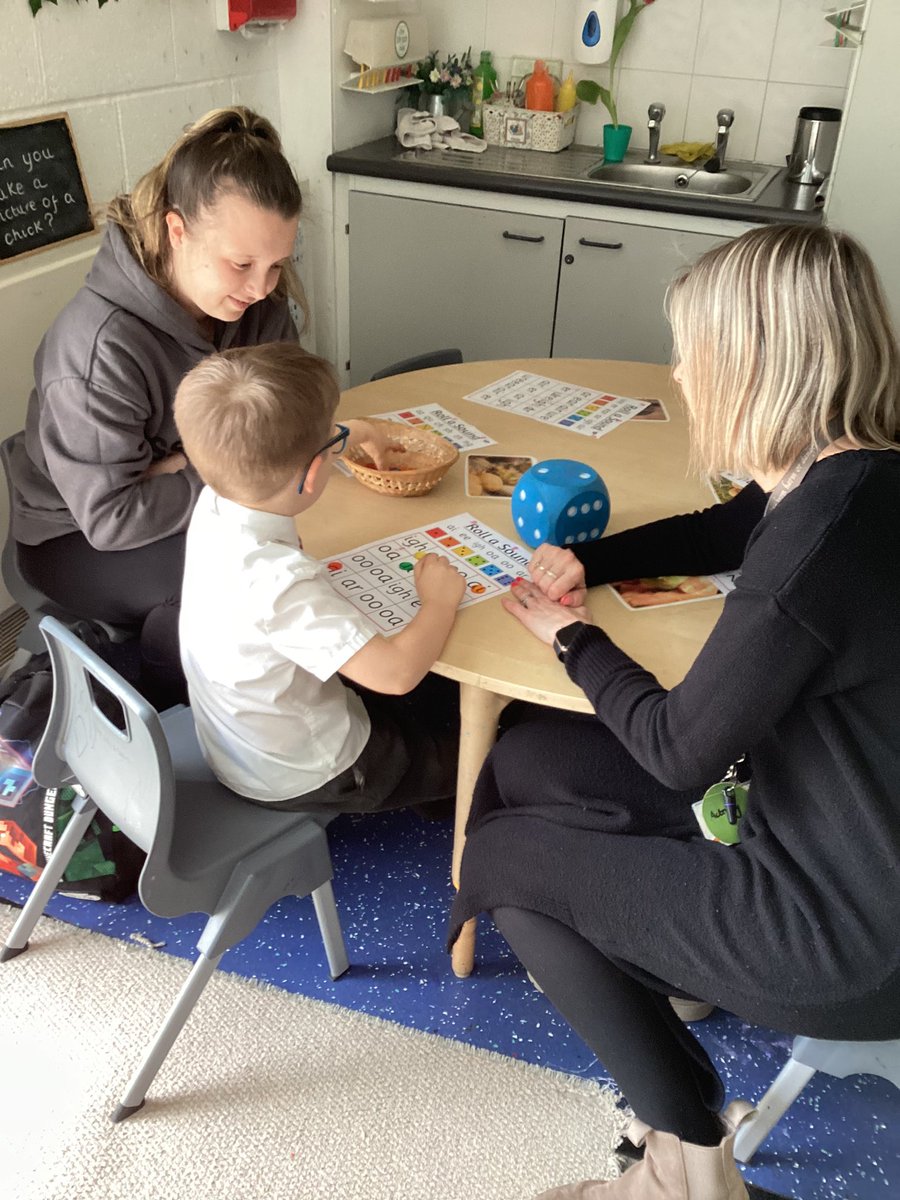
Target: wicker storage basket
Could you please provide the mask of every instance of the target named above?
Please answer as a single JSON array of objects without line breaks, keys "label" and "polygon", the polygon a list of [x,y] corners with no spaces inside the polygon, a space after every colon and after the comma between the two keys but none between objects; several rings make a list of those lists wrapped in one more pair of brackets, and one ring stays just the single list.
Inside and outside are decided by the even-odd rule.
[{"label": "wicker storage basket", "polygon": [[557,152],[567,147],[574,141],[579,105],[565,112],[547,112],[515,107],[505,104],[495,104],[485,103],[483,107],[483,128],[485,141],[490,144],[551,152]]},{"label": "wicker storage basket", "polygon": [[437,484],[459,457],[457,449],[443,438],[429,431],[381,419],[369,419],[371,424],[381,429],[391,441],[402,446],[403,451],[388,451],[388,470],[376,470],[360,447],[351,447],[345,452],[344,460],[355,477],[368,488],[385,495],[400,497],[425,495]]}]

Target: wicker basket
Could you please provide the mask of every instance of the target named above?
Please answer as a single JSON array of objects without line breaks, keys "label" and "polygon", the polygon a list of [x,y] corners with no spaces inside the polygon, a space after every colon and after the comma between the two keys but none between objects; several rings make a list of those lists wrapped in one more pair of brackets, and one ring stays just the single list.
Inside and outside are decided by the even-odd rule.
[{"label": "wicker basket", "polygon": [[371,424],[381,429],[391,441],[403,447],[402,451],[388,451],[388,470],[376,470],[360,446],[351,447],[345,452],[344,460],[355,477],[365,486],[384,495],[402,497],[423,495],[431,491],[459,457],[457,449],[443,438],[433,433],[395,422],[378,419],[369,419]]},{"label": "wicker basket", "polygon": [[549,152],[558,152],[574,142],[579,105],[565,112],[546,112],[515,107],[499,103],[495,104],[485,103],[483,107],[483,125],[485,141],[490,144]]}]

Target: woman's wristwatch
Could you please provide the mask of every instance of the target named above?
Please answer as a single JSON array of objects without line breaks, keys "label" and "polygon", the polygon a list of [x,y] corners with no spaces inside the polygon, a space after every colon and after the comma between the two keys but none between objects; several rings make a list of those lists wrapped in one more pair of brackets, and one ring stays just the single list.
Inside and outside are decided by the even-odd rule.
[{"label": "woman's wristwatch", "polygon": [[586,626],[584,621],[575,621],[557,631],[552,644],[555,653],[560,662],[565,663],[569,648],[577,635]]}]

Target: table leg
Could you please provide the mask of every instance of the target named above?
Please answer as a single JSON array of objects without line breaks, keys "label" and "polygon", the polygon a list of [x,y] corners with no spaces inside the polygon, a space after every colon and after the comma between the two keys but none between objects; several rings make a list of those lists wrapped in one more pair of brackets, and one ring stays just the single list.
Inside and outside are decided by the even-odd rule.
[{"label": "table leg", "polygon": [[[471,684],[461,683],[460,688],[460,707],[461,721],[452,869],[453,885],[458,888],[460,867],[465,840],[465,830],[471,806],[474,787],[482,765],[496,739],[497,723],[500,715],[511,699]],[[452,950],[451,961],[454,973],[462,979],[471,974],[474,964],[476,920],[472,919],[465,923]]]}]

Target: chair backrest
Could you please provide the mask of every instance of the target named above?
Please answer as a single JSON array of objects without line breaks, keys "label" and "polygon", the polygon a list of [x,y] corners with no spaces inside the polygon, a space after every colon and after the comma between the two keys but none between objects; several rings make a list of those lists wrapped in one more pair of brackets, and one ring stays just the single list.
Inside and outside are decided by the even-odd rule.
[{"label": "chair backrest", "polygon": [[[171,755],[156,712],[144,698],[57,619],[47,615],[39,624],[51,656],[53,672],[53,699],[46,729],[34,757],[33,771],[36,781],[47,788],[77,781],[93,801],[142,849],[166,853],[171,843],[175,789]],[[102,710],[113,711],[113,720]]]},{"label": "chair backrest", "polygon": [[393,364],[373,374],[370,381],[374,381],[395,375],[439,366],[463,363],[463,356],[461,350],[453,348],[424,353]]}]

